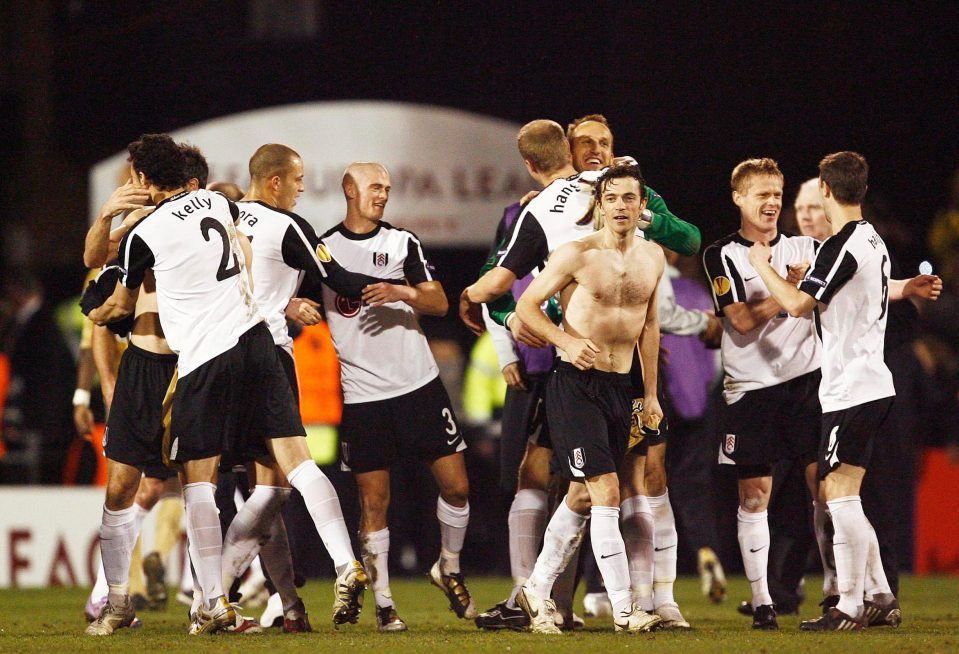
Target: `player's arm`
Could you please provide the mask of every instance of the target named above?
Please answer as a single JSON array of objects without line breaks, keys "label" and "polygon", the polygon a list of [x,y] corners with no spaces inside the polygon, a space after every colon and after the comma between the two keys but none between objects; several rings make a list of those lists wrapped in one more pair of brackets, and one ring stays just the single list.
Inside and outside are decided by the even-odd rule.
[{"label": "player's arm", "polygon": [[123,318],[133,313],[140,286],[143,282],[146,271],[153,267],[155,259],[151,249],[139,235],[136,229],[131,229],[122,240],[119,249],[119,257],[125,268],[111,295],[104,303],[87,314],[94,323],[101,325]]},{"label": "player's arm", "polygon": [[100,380],[101,390],[105,407],[108,412],[111,406],[116,383],[118,358],[116,337],[108,328],[95,325],[92,336],[92,359]]},{"label": "player's arm", "polygon": [[76,387],[73,398],[73,415],[75,427],[78,435],[84,437],[91,433],[93,425],[93,416],[90,406],[91,390],[94,374],[94,365],[92,351],[92,341],[94,326],[88,319],[84,318],[77,365]]},{"label": "player's arm", "polygon": [[697,254],[701,246],[701,233],[698,227],[679,218],[670,212],[663,198],[647,185],[646,190],[648,200],[646,208],[651,214],[648,226],[642,229],[650,239],[680,254],[690,256]]},{"label": "player's arm", "polygon": [[241,231],[235,230],[236,237],[244,257],[244,265],[247,275],[251,293],[254,291],[254,282],[252,270],[253,255],[252,244],[249,237]]},{"label": "player's arm", "polygon": [[770,298],[792,316],[799,317],[811,311],[817,304],[816,298],[782,277],[770,265],[771,250],[768,244],[756,242],[749,248],[749,260],[751,264],[762,279],[770,293]]},{"label": "player's arm", "polygon": [[[643,405],[643,424],[648,424],[657,428],[663,416],[663,412],[660,406],[657,395],[658,383],[658,362],[661,336],[658,312],[658,299],[659,287],[658,283],[647,303],[645,324],[638,340],[638,351],[642,370],[645,393]],[[659,269],[661,276],[663,268]]]},{"label": "player's arm", "polygon": [[889,301],[897,301],[910,298],[919,298],[937,300],[942,290],[942,279],[935,275],[919,275],[912,278],[899,280],[889,279]]},{"label": "player's arm", "polygon": [[576,241],[560,246],[552,255],[546,266],[525,291],[517,304],[517,317],[538,337],[564,351],[572,364],[582,370],[591,369],[599,349],[590,339],[576,338],[562,330],[550,320],[541,307],[546,300],[574,281],[575,272],[579,266],[580,253],[582,245]]},{"label": "player's arm", "polygon": [[84,250],[84,262],[86,266],[91,268],[101,266],[108,260],[110,251],[110,228],[114,217],[125,211],[132,211],[142,208],[149,199],[149,194],[146,189],[139,188],[128,182],[114,190],[107,202],[101,207],[100,211],[87,232]]}]

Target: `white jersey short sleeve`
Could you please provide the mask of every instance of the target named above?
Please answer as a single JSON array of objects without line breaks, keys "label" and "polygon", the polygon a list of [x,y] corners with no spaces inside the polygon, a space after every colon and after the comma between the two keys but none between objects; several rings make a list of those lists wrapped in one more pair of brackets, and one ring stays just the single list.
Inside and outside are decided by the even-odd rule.
[{"label": "white jersey short sleeve", "polygon": [[822,383],[820,387],[820,400],[824,412],[837,411],[895,395],[892,376],[884,361],[884,343],[888,309],[888,288],[891,266],[889,255],[883,240],[868,221],[850,222],[837,234],[824,241],[800,289],[818,300],[823,350],[822,357]]},{"label": "white jersey short sleeve", "polygon": [[[770,295],[764,283],[748,260],[750,242],[735,232],[704,249],[703,258],[713,297],[717,316],[721,317],[724,329],[721,345],[722,360],[725,371],[724,396],[728,405],[739,399],[744,391],[773,386],[818,369],[821,363],[821,346],[815,330],[815,322],[812,314],[795,318],[783,311],[747,334],[739,334],[724,313],[724,309],[734,303],[763,301]],[[787,265],[813,260],[818,242],[809,237],[780,234],[771,242],[772,268],[784,278],[787,274]]]},{"label": "white jersey short sleeve", "polygon": [[[388,399],[409,393],[423,386],[438,376],[439,372],[415,312],[407,303],[398,301],[375,308],[342,295],[323,285],[323,300],[327,319],[340,362],[344,402],[350,404]],[[433,279],[419,239],[410,232],[381,221],[377,228],[366,234],[352,233],[341,223],[324,234],[322,239],[338,262],[348,271],[389,279],[405,278],[413,286]]]},{"label": "white jersey short sleeve", "polygon": [[244,256],[237,240],[234,221],[238,213],[235,205],[221,194],[204,190],[177,194],[162,201],[152,213],[132,227],[121,242],[119,250],[120,263],[124,271],[122,282],[130,290],[139,287],[148,268],[154,271],[158,309],[162,329],[171,349],[179,355],[179,376],[184,377],[201,365],[236,345],[240,336],[263,319],[259,313],[248,282]]}]

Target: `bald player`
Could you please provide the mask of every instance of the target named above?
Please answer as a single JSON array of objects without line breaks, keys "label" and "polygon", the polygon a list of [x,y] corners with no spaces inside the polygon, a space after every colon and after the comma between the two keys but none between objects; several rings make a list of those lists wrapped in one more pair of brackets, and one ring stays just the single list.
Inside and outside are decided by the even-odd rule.
[{"label": "bald player", "polygon": [[794,205],[797,224],[802,235],[811,237],[821,242],[825,240],[831,236],[831,228],[827,220],[821,197],[818,178],[811,178],[802,184],[797,195]]},{"label": "bald player", "polygon": [[[297,405],[299,394],[293,354],[293,340],[287,327],[285,312],[292,296],[296,295],[304,277],[329,286],[353,301],[361,297],[363,287],[379,282],[381,278],[347,272],[338,265],[306,219],[292,212],[303,189],[304,168],[301,156],[290,147],[280,144],[266,144],[256,150],[249,162],[251,180],[249,191],[237,205],[239,212],[238,230],[250,239],[253,255],[254,298],[265,318]],[[284,617],[283,629],[288,632],[311,631],[304,606],[295,589],[286,529],[279,511],[290,495],[290,486],[259,441],[253,441],[260,446],[242,453],[255,464],[247,466],[255,487],[225,535],[223,557],[223,587],[228,589],[259,552],[282,600]],[[321,472],[316,484],[319,491],[306,508],[315,519],[317,530],[338,572],[355,559],[336,491],[327,477]],[[315,305],[300,301],[298,319],[314,325],[320,318]],[[351,615],[346,621],[354,621],[359,615]]]},{"label": "bald player", "polygon": [[362,304],[325,287],[322,292],[327,318],[340,361],[344,403],[340,432],[342,466],[353,472],[359,490],[361,507],[360,534],[365,564],[370,572],[377,608],[377,624],[380,631],[402,631],[408,627],[398,615],[390,589],[387,565],[390,539],[386,516],[390,500],[390,468],[400,456],[410,456],[428,463],[440,490],[436,511],[441,533],[441,552],[428,577],[443,591],[457,617],[472,619],[477,615],[458,562],[469,519],[469,485],[462,451],[467,447],[417,315],[445,315],[449,306],[443,287],[434,277],[418,237],[382,220],[391,189],[390,174],[381,163],[352,163],[344,173],[342,185],[347,207],[345,220],[321,236],[331,253],[348,270],[391,279],[406,279],[407,285],[380,283],[365,288]]}]

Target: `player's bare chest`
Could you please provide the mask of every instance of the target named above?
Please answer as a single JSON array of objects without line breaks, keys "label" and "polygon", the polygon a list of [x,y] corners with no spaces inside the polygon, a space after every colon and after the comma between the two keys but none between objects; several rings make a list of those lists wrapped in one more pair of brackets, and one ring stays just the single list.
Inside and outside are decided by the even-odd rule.
[{"label": "player's bare chest", "polygon": [[638,305],[647,302],[654,289],[656,280],[652,262],[634,256],[627,258],[617,254],[606,254],[592,257],[577,276],[580,290],[589,293],[595,301],[605,304],[624,306]]}]

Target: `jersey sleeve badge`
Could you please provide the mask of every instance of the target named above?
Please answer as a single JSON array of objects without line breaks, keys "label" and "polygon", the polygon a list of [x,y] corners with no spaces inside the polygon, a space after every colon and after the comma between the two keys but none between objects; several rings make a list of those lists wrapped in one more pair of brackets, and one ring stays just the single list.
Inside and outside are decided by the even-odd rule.
[{"label": "jersey sleeve badge", "polygon": [[728,293],[731,289],[730,280],[724,276],[717,276],[712,280],[713,289],[717,296],[722,296]]},{"label": "jersey sleeve badge", "polygon": [[320,261],[324,263],[328,263],[332,261],[332,256],[326,245],[321,243],[316,246],[316,253],[317,257]]}]

